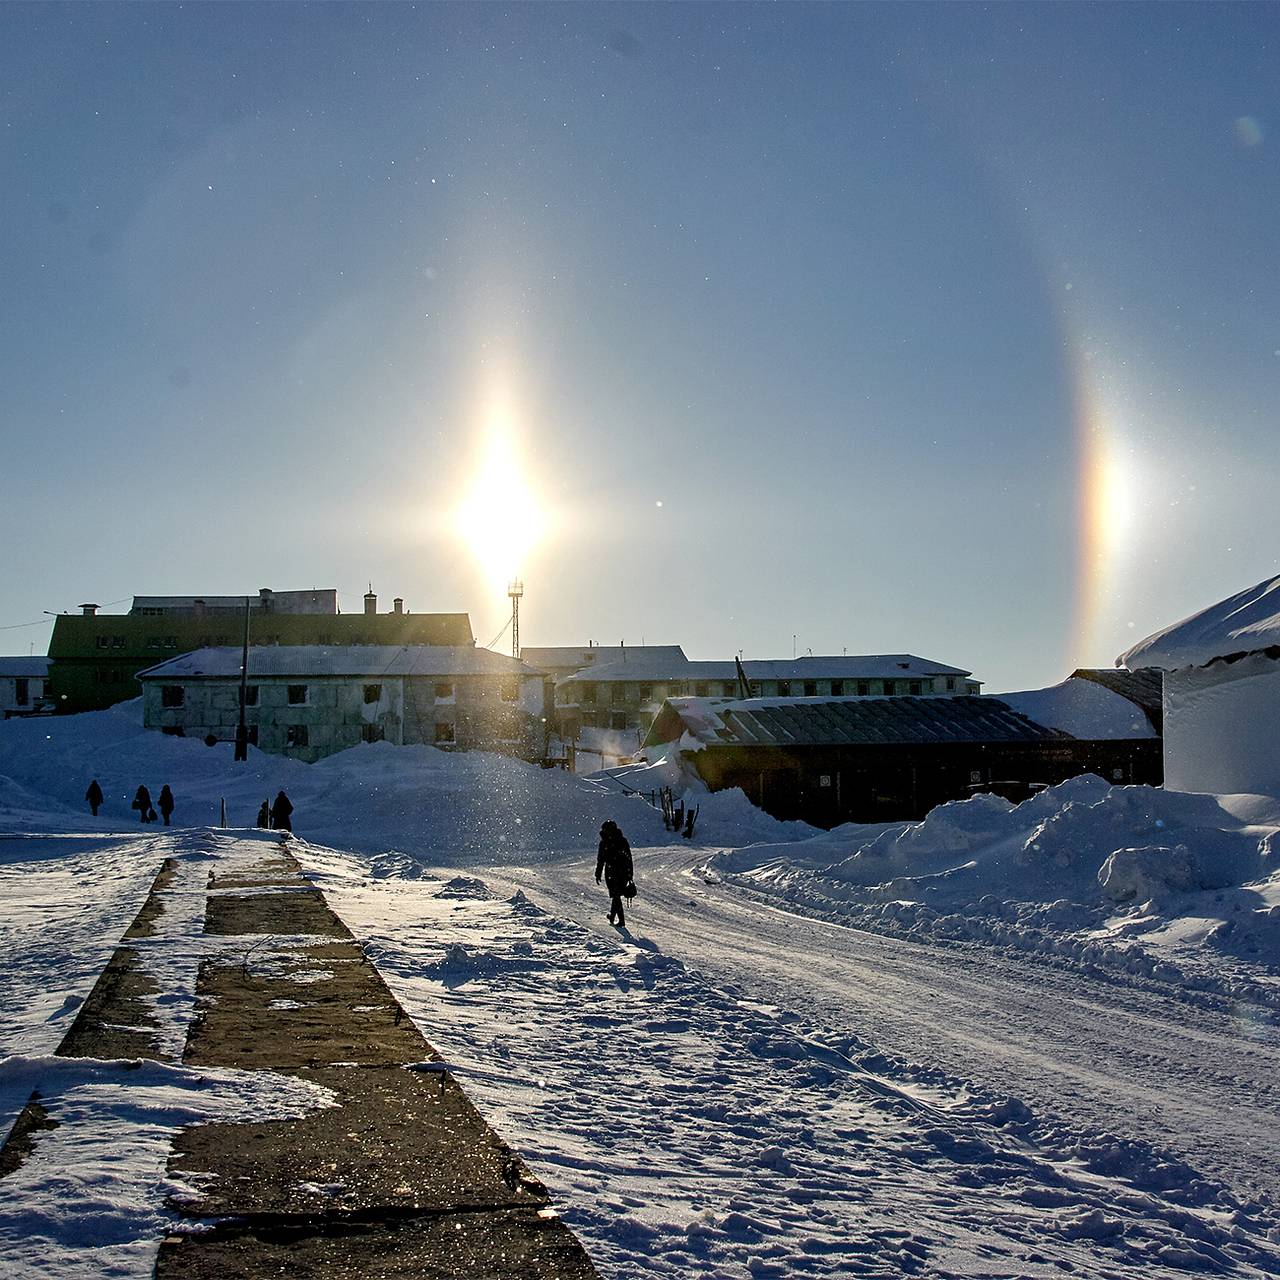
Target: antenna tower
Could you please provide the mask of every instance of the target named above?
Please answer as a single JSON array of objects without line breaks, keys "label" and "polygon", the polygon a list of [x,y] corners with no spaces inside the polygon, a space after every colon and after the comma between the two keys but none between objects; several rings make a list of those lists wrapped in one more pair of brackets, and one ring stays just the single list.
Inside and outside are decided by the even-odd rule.
[{"label": "antenna tower", "polygon": [[524,591],[523,582],[518,579],[509,582],[508,595],[512,604],[512,656],[518,660],[520,656],[519,613],[520,600]]}]

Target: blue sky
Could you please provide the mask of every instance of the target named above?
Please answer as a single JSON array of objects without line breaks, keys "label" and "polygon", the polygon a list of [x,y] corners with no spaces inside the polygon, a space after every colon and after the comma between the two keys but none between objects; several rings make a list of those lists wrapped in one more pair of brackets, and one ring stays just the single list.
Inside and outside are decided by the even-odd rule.
[{"label": "blue sky", "polygon": [[971,669],[994,690],[1055,682],[1078,663],[1105,664],[1140,636],[1277,570],[1276,434],[1280,384],[1275,65],[1280,10],[1268,5],[455,6],[449,5],[0,6],[0,434],[5,466],[0,650],[44,650],[43,612],[149,593],[336,586],[351,610],[367,585],[418,610],[469,610],[483,644],[505,621],[505,593],[467,554],[452,516],[476,472],[495,396],[506,403],[527,482],[552,524],[523,562],[525,643],[680,641],[693,657],[911,651]]}]

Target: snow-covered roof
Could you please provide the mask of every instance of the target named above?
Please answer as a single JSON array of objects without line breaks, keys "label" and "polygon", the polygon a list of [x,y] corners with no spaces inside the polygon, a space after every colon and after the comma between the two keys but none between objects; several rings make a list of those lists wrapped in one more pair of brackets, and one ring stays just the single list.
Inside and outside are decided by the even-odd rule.
[{"label": "snow-covered roof", "polygon": [[1216,659],[1246,654],[1280,645],[1280,576],[1261,582],[1146,638],[1120,656],[1116,665],[1130,668],[1154,666],[1169,670],[1206,664]]},{"label": "snow-covered roof", "polygon": [[676,740],[687,733],[708,745],[826,746],[831,745],[900,745],[957,742],[1030,742],[1059,739],[1062,732],[1033,722],[1002,701],[979,695],[953,698],[889,697],[739,699],[679,698],[667,700],[652,726],[645,743],[646,747]]},{"label": "snow-covered roof", "polygon": [[521,647],[521,658],[529,665],[542,670],[551,670],[565,668],[594,668],[617,662],[649,662],[685,665],[688,661],[680,645],[632,646],[590,646]]},{"label": "snow-covered roof", "polygon": [[[250,646],[248,668],[250,678],[275,677],[352,677],[453,676],[504,674],[536,677],[539,673],[512,657],[477,646],[437,646],[419,645],[397,646],[355,645],[351,646]],[[139,680],[224,679],[239,677],[242,649],[232,646],[200,649],[174,658],[138,673]]]},{"label": "snow-covered roof", "polygon": [[14,657],[0,657],[0,678],[47,678],[49,659],[44,656],[18,656]]},{"label": "snow-covered roof", "polygon": [[[878,679],[904,679],[943,676],[969,677],[971,672],[909,654],[809,656],[790,660],[744,660],[743,665],[749,680]],[[736,681],[736,667],[732,660],[723,661],[685,660],[679,664],[640,661],[630,659],[575,673],[563,682],[617,682],[622,681],[705,680]]]},{"label": "snow-covered roof", "polygon": [[1089,679],[1071,677],[1056,686],[1037,690],[1000,694],[998,700],[1038,724],[1065,732],[1076,738],[1093,741],[1148,739],[1158,736],[1141,705]]}]

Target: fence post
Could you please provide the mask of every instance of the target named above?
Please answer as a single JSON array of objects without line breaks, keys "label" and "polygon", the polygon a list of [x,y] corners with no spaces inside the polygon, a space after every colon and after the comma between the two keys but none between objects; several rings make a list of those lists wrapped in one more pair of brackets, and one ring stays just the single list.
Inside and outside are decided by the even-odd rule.
[{"label": "fence post", "polygon": [[220,802],[221,812],[220,811],[221,821],[220,825],[224,829],[227,827],[226,814],[226,806],[225,797],[223,797]]}]

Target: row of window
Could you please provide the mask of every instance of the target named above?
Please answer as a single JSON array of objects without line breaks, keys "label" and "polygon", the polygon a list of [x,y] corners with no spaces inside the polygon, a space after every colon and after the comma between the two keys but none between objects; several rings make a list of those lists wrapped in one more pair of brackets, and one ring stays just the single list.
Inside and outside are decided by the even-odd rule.
[{"label": "row of window", "polygon": [[[185,687],[180,685],[161,685],[161,705],[166,708],[179,708],[185,706]],[[309,685],[287,685],[287,705],[307,705],[309,701]],[[381,700],[383,689],[382,684],[365,684],[363,688],[363,700],[366,705],[377,704]],[[259,685],[250,684],[245,687],[245,705],[251,707],[259,705]],[[451,683],[441,682],[434,685],[434,696],[438,699],[447,699],[453,697],[454,688]],[[519,695],[517,689],[509,700],[514,700]]]},{"label": "row of window", "polygon": [[[750,681],[751,696],[805,697],[828,696],[922,696],[926,691],[926,682],[921,680],[850,680],[831,679],[828,690],[819,692],[819,681]],[[739,697],[738,682],[675,682],[668,686],[657,686],[660,696]],[[644,706],[655,699],[655,686],[651,684],[632,685],[621,682],[610,682],[607,686],[609,704],[622,707],[633,700]],[[585,682],[577,686],[581,705],[594,706],[603,700],[595,683]],[[562,701],[572,703],[574,699],[573,685],[561,692]],[[957,692],[956,677],[947,677],[945,683],[946,692]],[[930,680],[928,692],[934,691]]]}]

